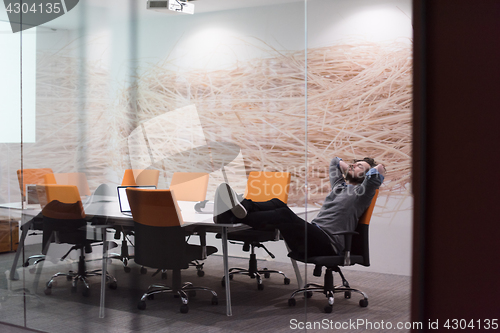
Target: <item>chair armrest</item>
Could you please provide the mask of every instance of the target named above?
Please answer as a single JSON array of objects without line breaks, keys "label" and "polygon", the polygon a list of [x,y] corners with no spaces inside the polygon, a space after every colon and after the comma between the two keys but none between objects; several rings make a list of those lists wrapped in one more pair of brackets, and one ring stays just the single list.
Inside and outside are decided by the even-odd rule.
[{"label": "chair armrest", "polygon": [[352,236],[360,233],[353,231],[339,231],[337,232],[330,233],[333,235],[344,235],[345,244],[344,249],[344,266],[350,266],[351,264],[351,259],[350,255],[352,243]]},{"label": "chair armrest", "polygon": [[350,235],[359,234],[358,232],[354,231],[339,231],[330,233],[332,235]]}]

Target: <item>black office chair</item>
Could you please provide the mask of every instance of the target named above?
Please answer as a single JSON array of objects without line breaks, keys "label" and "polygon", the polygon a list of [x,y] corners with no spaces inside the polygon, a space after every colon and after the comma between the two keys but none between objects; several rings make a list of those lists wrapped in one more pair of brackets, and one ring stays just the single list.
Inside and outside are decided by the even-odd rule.
[{"label": "black office chair", "polygon": [[[270,270],[266,268],[258,269],[255,248],[261,248],[265,250],[272,259],[276,257],[267,249],[263,243],[271,241],[280,241],[279,230],[259,230],[251,229],[232,232],[228,232],[228,239],[231,244],[243,244],[243,251],[250,252],[249,264],[248,268],[229,268],[229,278],[233,280],[233,275],[238,274],[246,275],[256,279],[258,291],[264,289],[262,277],[269,278],[272,273],[283,275],[285,285],[290,284],[290,280],[282,271],[274,270]],[[270,200],[274,198],[277,198],[286,203],[288,198],[288,194],[291,175],[287,172],[253,172],[249,173],[245,195],[245,199],[250,199],[257,202]],[[221,285],[225,287],[225,276],[221,281]],[[215,236],[221,238],[220,233]]]},{"label": "black office chair", "polygon": [[[128,247],[129,243],[131,243],[129,237],[134,235],[132,227],[122,226],[115,226],[114,230],[108,230],[108,232],[114,232],[114,240],[122,240],[121,245],[121,249],[120,253],[109,253],[108,258],[111,259],[116,259],[122,262],[124,270],[127,274],[132,270],[128,265],[129,261],[135,257],[129,254]],[[117,195],[116,188],[104,183],[98,186],[90,198],[89,203],[90,205],[108,201],[110,197],[116,197]],[[145,269],[141,269],[141,273],[146,274]]]},{"label": "black office chair", "polygon": [[[17,174],[21,191],[23,194],[23,202],[33,203],[34,204],[38,203],[37,196],[30,193],[30,189],[22,186],[22,183],[24,186],[28,185],[45,184],[45,180],[44,176],[47,174],[52,174],[53,172],[51,168],[39,168],[35,169],[21,169],[17,170]],[[40,235],[42,230],[42,217],[40,213],[30,221],[21,226],[21,229],[23,233],[23,237],[35,235]],[[29,269],[30,273],[34,273],[36,269],[37,264],[45,260],[45,255],[41,254],[37,254],[31,256],[26,259],[22,266],[24,267],[28,267],[31,259],[33,262],[33,266]],[[25,228],[29,228],[29,230],[25,230]]]},{"label": "black office chair", "polygon": [[[378,194],[377,190],[370,205],[365,212],[360,218],[355,232],[349,231],[341,231],[334,234],[344,235],[345,239],[345,247],[344,254],[332,256],[320,256],[304,258],[304,253],[289,252],[288,256],[293,259],[301,262],[315,264],[315,268],[313,272],[313,276],[321,276],[322,268],[326,268],[324,275],[324,285],[314,284],[315,283],[307,284],[303,288],[294,291],[288,301],[288,306],[296,306],[296,301],[295,296],[300,293],[304,293],[307,298],[310,298],[314,292],[322,292],[328,299],[328,303],[323,310],[327,313],[331,313],[334,300],[334,293],[344,293],[345,298],[350,299],[352,291],[360,294],[364,297],[358,302],[361,307],[368,307],[368,296],[363,292],[357,289],[351,288],[348,282],[343,275],[340,267],[356,265],[370,266],[369,253],[369,224]],[[338,272],[342,280],[342,285],[338,286],[334,286],[333,272]]]},{"label": "black office chair", "polygon": [[[138,308],[143,311],[146,307],[146,299],[153,300],[155,294],[171,292],[178,294],[182,302],[180,313],[188,313],[188,299],[195,296],[197,291],[207,291],[212,293],[212,305],[219,304],[216,292],[209,288],[193,286],[190,282],[181,283],[181,269],[188,269],[190,261],[203,259],[203,247],[186,243],[186,231],[182,226],[182,217],[173,193],[169,190],[155,190],[128,188],[127,193],[134,221],[135,239],[135,262],[141,265],[162,270],[167,269],[172,269],[172,287],[161,284],[150,285],[139,301]],[[207,245],[206,250],[207,255],[217,252],[217,248]]]},{"label": "black office chair", "polygon": [[[175,193],[175,196],[178,201],[189,201],[193,202],[193,206],[197,202],[205,202],[209,178],[209,174],[204,172],[175,172],[172,177],[169,187],[169,189]],[[196,268],[198,277],[203,277],[205,273],[203,270],[204,263],[194,259],[189,265]],[[203,230],[200,230],[199,235],[202,247],[206,245],[206,236]],[[163,273],[161,277],[164,277]]]},{"label": "black office chair", "polygon": [[[159,170],[147,169],[126,169],[122,181],[121,186],[152,186],[150,185],[158,186]],[[134,236],[134,232],[132,228],[123,226],[115,227],[115,232],[114,239],[119,240],[123,237],[122,241],[120,254],[114,253],[110,253],[111,259],[117,259],[121,261],[125,272],[129,273],[132,269],[128,266],[128,262],[135,257],[129,253],[128,248],[129,243],[132,244],[129,237]],[[148,270],[144,267],[141,267],[140,272],[142,274],[146,274]],[[166,272],[162,272],[162,278],[166,280]],[[110,189],[102,188],[101,190],[108,192]],[[95,191],[99,190],[99,188]],[[116,195],[115,191],[114,195]]]},{"label": "black office chair", "polygon": [[[95,276],[100,276],[104,273],[99,269],[90,271],[86,271],[85,253],[92,253],[92,244],[103,242],[99,240],[91,240],[87,239],[86,227],[87,223],[82,203],[76,186],[68,185],[37,185],[37,190],[45,192],[45,195],[49,203],[45,205],[42,210],[43,220],[43,254],[47,254],[48,246],[51,242],[73,244],[73,246],[61,259],[61,261],[65,259],[72,250],[80,250],[80,254],[78,264],[78,271],[70,271],[66,273],[60,272],[53,275],[46,285],[45,294],[49,296],[52,292],[52,287],[56,277],[65,276],[68,281],[72,281],[72,291],[76,293],[78,281],[82,281],[85,287],[84,291],[82,292],[83,296],[90,296],[90,287],[88,281],[88,277]],[[117,280],[106,272],[106,280],[110,289],[117,289]]]},{"label": "black office chair", "polygon": [[[41,235],[43,232],[43,217],[41,213],[40,213],[34,217],[29,221],[21,226],[22,233],[21,237],[30,236]],[[40,254],[32,255],[28,257],[22,265],[24,267],[29,267],[31,259],[33,261],[33,265],[29,269],[30,274],[36,271],[37,266],[40,262],[44,261],[46,256],[41,253]],[[25,228],[29,228],[26,231]]]}]

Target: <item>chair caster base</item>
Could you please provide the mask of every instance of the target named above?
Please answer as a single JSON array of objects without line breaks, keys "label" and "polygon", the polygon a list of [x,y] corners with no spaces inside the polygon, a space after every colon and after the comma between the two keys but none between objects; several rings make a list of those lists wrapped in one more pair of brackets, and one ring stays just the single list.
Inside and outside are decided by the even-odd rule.
[{"label": "chair caster base", "polygon": [[146,302],[144,301],[140,301],[137,306],[138,309],[141,310],[145,310],[146,308]]}]

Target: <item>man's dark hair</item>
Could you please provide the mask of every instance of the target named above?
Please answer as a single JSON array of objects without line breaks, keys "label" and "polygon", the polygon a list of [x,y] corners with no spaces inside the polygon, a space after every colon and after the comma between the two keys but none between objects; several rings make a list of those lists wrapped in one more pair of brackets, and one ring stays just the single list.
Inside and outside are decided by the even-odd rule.
[{"label": "man's dark hair", "polygon": [[361,162],[365,162],[369,164],[370,166],[370,168],[372,168],[377,166],[377,164],[373,158],[366,157],[363,159],[356,159],[355,158],[354,163]]}]

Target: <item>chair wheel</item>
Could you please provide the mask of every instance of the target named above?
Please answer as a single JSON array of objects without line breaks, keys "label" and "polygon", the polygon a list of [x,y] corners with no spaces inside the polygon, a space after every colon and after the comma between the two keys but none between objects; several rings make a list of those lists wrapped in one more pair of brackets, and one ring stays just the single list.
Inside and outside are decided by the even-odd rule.
[{"label": "chair wheel", "polygon": [[154,294],[151,294],[147,296],[147,299],[150,300],[154,300]]},{"label": "chair wheel", "polygon": [[113,281],[109,283],[108,286],[110,289],[115,290],[117,289],[117,282],[115,281]]},{"label": "chair wheel", "polygon": [[196,297],[196,291],[194,290],[190,290],[187,292],[188,298],[192,298]]},{"label": "chair wheel", "polygon": [[206,273],[202,270],[198,270],[197,273],[198,277],[203,277],[205,274]]},{"label": "chair wheel", "polygon": [[223,277],[221,281],[221,286],[224,287],[225,287],[225,278]]},{"label": "chair wheel", "polygon": [[45,295],[51,295],[51,288],[46,288],[44,291]]},{"label": "chair wheel", "polygon": [[296,301],[295,298],[289,298],[288,300],[288,304],[291,308],[292,307],[296,305]]},{"label": "chair wheel", "polygon": [[257,285],[258,289],[259,290],[264,290],[264,285],[263,284],[259,284]]},{"label": "chair wheel", "polygon": [[166,280],[167,278],[167,272],[162,272],[161,277],[162,280]]},{"label": "chair wheel", "polygon": [[367,299],[363,299],[359,301],[360,308],[361,307],[367,307],[368,305],[368,301]]},{"label": "chair wheel", "polygon": [[69,281],[73,280],[72,279],[72,276],[66,276],[66,280]]},{"label": "chair wheel", "polygon": [[90,288],[85,288],[83,292],[82,293],[83,296],[85,297],[89,297],[90,295]]},{"label": "chair wheel", "polygon": [[351,291],[347,291],[344,293],[344,297],[347,299],[350,299],[351,297]]},{"label": "chair wheel", "polygon": [[180,312],[183,313],[188,313],[189,308],[187,304],[183,304],[180,308]]},{"label": "chair wheel", "polygon": [[124,269],[125,273],[130,273],[131,272],[131,268],[127,266],[124,266]]},{"label": "chair wheel", "polygon": [[212,305],[218,305],[218,298],[215,296],[213,296],[211,302]]},{"label": "chair wheel", "polygon": [[138,309],[141,310],[145,310],[146,308],[146,302],[144,301],[140,301],[137,306]]},{"label": "chair wheel", "polygon": [[[270,278],[270,274],[271,275],[269,272],[265,272],[264,274],[264,278]],[[262,270],[266,271],[269,269],[265,268]]]},{"label": "chair wheel", "polygon": [[307,298],[311,298],[313,296],[313,292],[312,291],[309,291],[305,292],[305,297]]},{"label": "chair wheel", "polygon": [[22,266],[24,267],[28,267],[29,265],[29,261],[26,261],[25,264],[24,262]]},{"label": "chair wheel", "polygon": [[328,305],[324,307],[324,312],[327,313],[331,313],[333,308],[331,305]]},{"label": "chair wheel", "polygon": [[284,283],[285,285],[289,285],[290,283],[290,279],[288,278],[284,278]]},{"label": "chair wheel", "polygon": [[145,267],[141,267],[140,272],[142,274],[146,274],[147,273],[147,269]]}]

